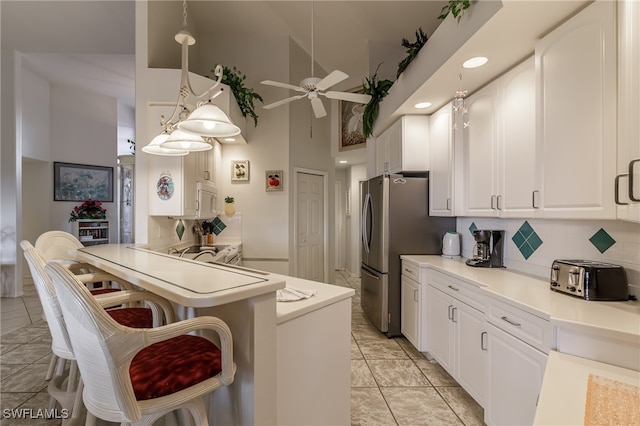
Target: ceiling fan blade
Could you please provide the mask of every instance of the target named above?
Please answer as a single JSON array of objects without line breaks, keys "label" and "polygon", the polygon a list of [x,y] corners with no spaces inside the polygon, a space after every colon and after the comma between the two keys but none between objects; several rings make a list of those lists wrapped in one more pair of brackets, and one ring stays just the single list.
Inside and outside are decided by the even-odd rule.
[{"label": "ceiling fan blade", "polygon": [[344,100],[352,102],[366,104],[370,101],[371,97],[370,95],[355,93],[345,92],[329,91],[323,94],[330,99],[337,99]]},{"label": "ceiling fan blade", "polygon": [[311,101],[312,108],[314,112],[315,118],[319,118],[323,117],[327,115],[325,108],[322,102],[319,98],[312,98]]},{"label": "ceiling fan blade", "polygon": [[261,108],[266,109],[271,109],[285,104],[304,97],[307,95],[296,95],[298,96],[294,96],[287,98],[281,100],[267,105],[265,105]]},{"label": "ceiling fan blade", "polygon": [[265,80],[260,83],[266,85],[267,85],[284,88],[301,92],[305,92],[305,89],[301,88],[302,87],[292,85],[287,83],[283,83],[269,80]]},{"label": "ceiling fan blade", "polygon": [[316,84],[316,88],[321,91],[325,90],[330,87],[348,78],[347,74],[339,70],[335,70],[325,77]]}]

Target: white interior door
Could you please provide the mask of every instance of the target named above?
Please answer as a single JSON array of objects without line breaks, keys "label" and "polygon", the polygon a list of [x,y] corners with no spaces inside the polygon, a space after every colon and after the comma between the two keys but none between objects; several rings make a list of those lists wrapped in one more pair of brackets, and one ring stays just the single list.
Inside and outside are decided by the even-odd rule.
[{"label": "white interior door", "polygon": [[324,201],[324,176],[303,172],[297,172],[297,189],[296,198],[297,202],[296,223],[296,258],[297,276],[301,278],[324,282],[325,244],[324,238],[325,234]]}]

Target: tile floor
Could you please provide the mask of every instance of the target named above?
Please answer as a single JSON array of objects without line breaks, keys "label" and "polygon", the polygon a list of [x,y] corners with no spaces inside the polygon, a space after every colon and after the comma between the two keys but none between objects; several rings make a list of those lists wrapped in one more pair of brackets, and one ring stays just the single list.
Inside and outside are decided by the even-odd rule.
[{"label": "tile floor", "polygon": [[[483,425],[483,410],[438,364],[430,362],[404,338],[389,339],[383,335],[365,318],[360,307],[360,280],[338,270],[335,284],[354,288],[356,293],[352,305],[352,326],[351,425]],[[21,298],[1,298],[1,324],[0,361],[1,382],[0,409],[0,425],[59,425],[62,421],[39,419],[20,420],[5,418],[5,409],[13,408],[32,409],[33,414],[48,407],[49,398],[44,377],[48,367],[51,341],[48,329],[42,318],[42,309],[32,283],[26,281],[24,285],[25,295]]]}]

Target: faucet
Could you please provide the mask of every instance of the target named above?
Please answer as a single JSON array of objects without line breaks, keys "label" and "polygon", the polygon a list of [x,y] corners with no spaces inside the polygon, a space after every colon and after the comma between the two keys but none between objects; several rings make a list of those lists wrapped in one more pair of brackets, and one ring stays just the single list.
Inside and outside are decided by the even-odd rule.
[{"label": "faucet", "polygon": [[188,247],[182,251],[179,256],[180,257],[182,258],[191,248],[192,247]]},{"label": "faucet", "polygon": [[172,247],[169,247],[168,252],[168,254],[172,254],[173,253],[178,254],[179,252],[176,248]]}]

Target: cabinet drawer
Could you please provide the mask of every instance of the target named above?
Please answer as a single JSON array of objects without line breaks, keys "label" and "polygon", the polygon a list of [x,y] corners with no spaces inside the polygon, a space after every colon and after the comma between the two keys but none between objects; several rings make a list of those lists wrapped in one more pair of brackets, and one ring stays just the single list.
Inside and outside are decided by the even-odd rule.
[{"label": "cabinet drawer", "polygon": [[494,299],[490,299],[488,304],[486,313],[487,321],[515,337],[533,346],[543,352],[548,354],[551,347],[552,335],[552,329],[550,323],[546,320],[531,314],[513,306]]},{"label": "cabinet drawer", "polygon": [[420,267],[416,263],[406,260],[402,260],[402,274],[414,280],[414,281],[421,282],[420,277],[421,279]]},{"label": "cabinet drawer", "polygon": [[485,301],[483,295],[479,292],[478,287],[438,271],[430,270],[429,283],[430,285],[482,312],[484,312]]}]

